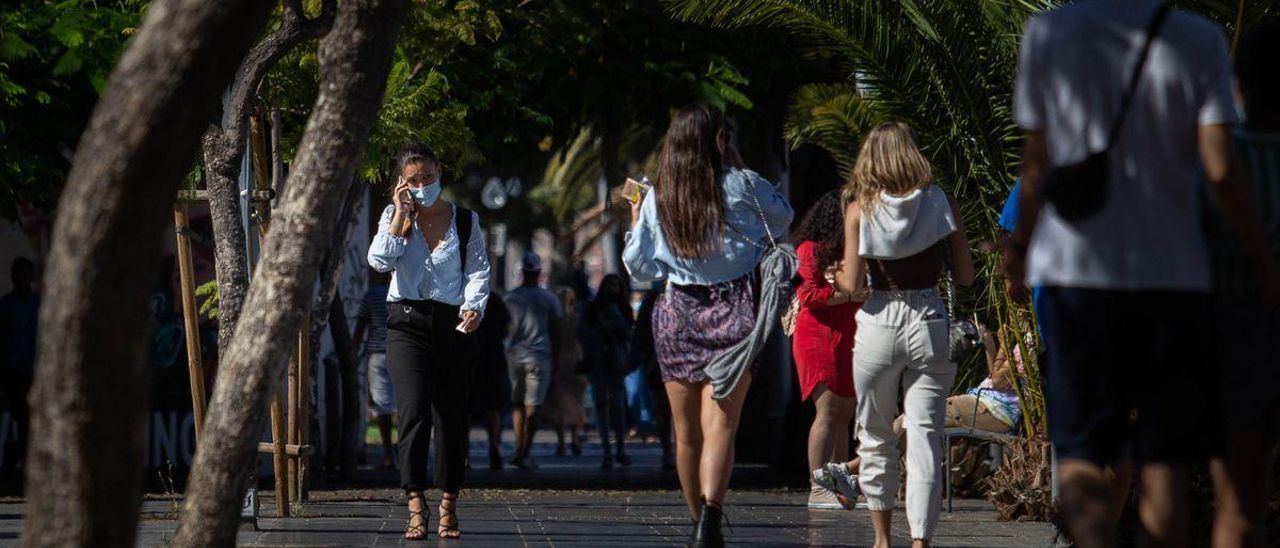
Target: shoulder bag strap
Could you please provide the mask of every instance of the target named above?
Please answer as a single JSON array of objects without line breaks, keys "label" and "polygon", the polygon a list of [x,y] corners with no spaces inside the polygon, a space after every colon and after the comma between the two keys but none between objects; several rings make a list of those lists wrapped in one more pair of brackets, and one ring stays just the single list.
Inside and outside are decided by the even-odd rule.
[{"label": "shoulder bag strap", "polygon": [[1121,100],[1120,109],[1116,118],[1111,125],[1105,150],[1110,150],[1116,141],[1122,128],[1135,93],[1152,44],[1155,37],[1159,32],[1171,9],[1168,3],[1162,3],[1152,18],[1146,30],[1146,36],[1136,64],[1133,69],[1127,88]]},{"label": "shoulder bag strap", "polygon": [[755,182],[751,176],[744,170],[740,170],[748,183],[749,193],[752,199],[755,209],[758,214],[770,243],[770,249],[777,247],[777,242],[770,228],[766,217],[756,195],[756,189]]},{"label": "shoulder bag strap", "polygon": [[467,272],[468,254],[468,250],[472,232],[472,224],[473,212],[466,208],[459,206],[455,206],[454,224],[459,241],[459,251],[461,259],[461,267],[464,278]]}]

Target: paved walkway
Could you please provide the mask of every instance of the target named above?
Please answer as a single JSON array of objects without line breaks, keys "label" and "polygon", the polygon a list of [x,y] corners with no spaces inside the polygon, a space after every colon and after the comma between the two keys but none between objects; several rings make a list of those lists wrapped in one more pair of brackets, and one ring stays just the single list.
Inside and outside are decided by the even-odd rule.
[{"label": "paved walkway", "polygon": [[[591,446],[581,458],[540,456],[538,471],[486,470],[487,458],[476,443],[473,458],[480,469],[473,470],[458,513],[464,533],[462,541],[439,542],[432,534],[427,543],[448,546],[681,546],[691,527],[673,474],[658,468],[660,453],[655,445],[633,447],[634,466],[607,471],[599,470],[599,449]],[[315,489],[300,516],[284,519],[271,517],[275,510],[271,492],[262,491],[262,512],[257,531],[241,531],[237,542],[242,546],[382,546],[403,544],[402,536],[407,515],[394,473],[362,470],[355,486],[332,486]],[[778,479],[763,467],[738,467],[726,509],[732,528],[728,533],[731,546],[867,546],[872,541],[868,511],[808,510],[804,505],[806,490],[772,487]],[[934,546],[1011,547],[1052,545],[1051,527],[1043,523],[998,523],[988,502],[980,500],[957,500],[955,513],[943,515]],[[165,546],[172,537],[179,500],[150,497],[144,504],[138,546]],[[16,545],[22,510],[21,500],[0,500],[0,546]],[[906,544],[910,538],[902,511],[895,512],[895,541]],[[553,446],[540,438],[537,455],[550,455]],[[438,492],[428,496],[437,502]]]}]

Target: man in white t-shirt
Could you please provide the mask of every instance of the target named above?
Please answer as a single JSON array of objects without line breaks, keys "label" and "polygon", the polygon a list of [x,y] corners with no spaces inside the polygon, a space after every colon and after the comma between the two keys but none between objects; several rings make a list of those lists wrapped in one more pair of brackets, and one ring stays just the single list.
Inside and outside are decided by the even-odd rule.
[{"label": "man in white t-shirt", "polygon": [[[1107,546],[1114,540],[1105,468],[1128,444],[1143,467],[1140,509],[1144,528],[1156,544],[1183,545],[1187,539],[1188,468],[1221,448],[1213,374],[1206,373],[1210,315],[1208,254],[1198,222],[1198,177],[1203,168],[1217,203],[1255,259],[1256,274],[1275,277],[1276,267],[1264,251],[1256,214],[1231,153],[1231,128],[1235,120],[1228,48],[1221,29],[1197,16],[1172,10],[1160,21],[1162,6],[1158,0],[1095,0],[1077,2],[1029,20],[1023,37],[1014,100],[1014,118],[1025,133],[1020,222],[1006,249],[1007,279],[1044,287],[1051,345],[1046,375],[1049,434],[1058,454],[1061,496],[1070,535],[1082,546]],[[1105,202],[1095,214],[1069,221],[1051,204],[1043,203],[1041,181],[1051,166],[1073,165],[1105,147],[1151,28],[1156,29],[1128,110],[1110,152]],[[1180,395],[1203,394],[1204,407],[1186,405]],[[1015,284],[1010,288],[1016,297],[1025,298],[1025,285]],[[1137,422],[1127,420],[1132,409],[1138,409]]]}]

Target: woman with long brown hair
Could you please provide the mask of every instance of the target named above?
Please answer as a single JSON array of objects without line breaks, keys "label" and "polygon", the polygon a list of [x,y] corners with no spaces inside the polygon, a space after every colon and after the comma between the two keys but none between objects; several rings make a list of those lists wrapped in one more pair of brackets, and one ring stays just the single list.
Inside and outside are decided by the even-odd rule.
[{"label": "woman with long brown hair", "polygon": [[898,437],[893,427],[901,394],[907,438],[907,516],[914,547],[928,547],[939,517],[942,484],[937,474],[941,464],[945,404],[957,371],[950,355],[948,312],[935,289],[944,273],[946,255],[950,254],[956,284],[971,286],[976,275],[959,210],[953,200],[934,184],[929,162],[916,146],[910,128],[902,122],[883,123],[866,135],[846,191],[857,197],[845,206],[844,268],[836,277],[841,291],[859,294],[870,294],[856,315],[857,325],[853,355],[861,463],[858,481],[871,511],[876,548],[890,547],[891,516],[897,493]]},{"label": "woman with long brown hair", "polygon": [[735,150],[727,144],[722,113],[710,105],[695,103],[676,111],[664,139],[654,189],[633,206],[633,226],[627,237],[622,260],[636,282],[666,281],[667,289],[654,307],[655,350],[672,410],[677,444],[677,467],[683,493],[695,523],[691,546],[723,546],[721,529],[722,507],[733,464],[733,441],[751,375],[748,371],[726,397],[717,400],[706,370],[707,364],[750,335],[755,324],[755,294],[752,276],[771,239],[783,237],[794,215],[785,197],[773,184],[743,167]]}]

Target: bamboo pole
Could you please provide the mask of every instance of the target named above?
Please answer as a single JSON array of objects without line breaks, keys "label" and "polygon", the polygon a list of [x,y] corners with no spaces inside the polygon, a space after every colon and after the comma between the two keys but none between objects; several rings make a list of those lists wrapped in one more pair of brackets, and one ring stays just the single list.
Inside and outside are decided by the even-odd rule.
[{"label": "bamboo pole", "polygon": [[[299,364],[298,381],[299,395],[296,405],[298,409],[298,445],[308,445],[310,434],[310,398],[311,394],[310,385],[311,370],[310,357],[311,319],[309,306],[304,314],[302,325],[298,333],[298,355]],[[297,500],[304,500],[308,498],[305,482],[309,457],[304,454],[296,458],[298,467],[297,480],[298,484],[297,493]]]},{"label": "bamboo pole", "polygon": [[[299,363],[295,345],[294,355],[289,360],[287,376],[287,424],[286,428],[287,444],[292,445],[299,445],[298,430],[298,407],[299,396],[298,369]],[[287,465],[288,492],[293,500],[300,500],[298,493],[298,463],[297,459],[290,458]]]},{"label": "bamboo pole", "polygon": [[[315,452],[311,445],[294,446],[285,444],[284,447],[284,452],[286,456],[291,458],[304,455],[309,456]],[[276,450],[275,443],[270,443],[260,442],[258,445],[258,451],[261,453],[267,453],[274,454]]]},{"label": "bamboo pole", "polygon": [[268,149],[262,120],[260,116],[251,116],[249,120],[252,157],[252,165],[256,189],[270,189],[270,177],[267,153]]},{"label": "bamboo pole", "polygon": [[[290,517],[290,502],[287,473],[289,460],[286,452],[285,397],[283,386],[278,386],[275,395],[270,404],[270,426],[272,435],[274,484],[276,497],[277,517]],[[269,231],[269,222],[263,222],[258,225],[257,241],[260,246]]]},{"label": "bamboo pole", "polygon": [[190,239],[187,232],[189,228],[189,217],[186,202],[176,202],[174,208],[176,235],[185,335],[189,372],[189,380],[193,409],[196,440],[199,440],[206,407],[201,348],[199,338],[198,309],[196,304],[194,274]]},{"label": "bamboo pole", "polygon": [[278,387],[270,405],[270,416],[273,445],[274,482],[278,517],[290,517],[289,507],[290,499],[286,472],[288,468],[285,439],[286,435],[284,420],[284,398],[283,387]]}]

